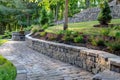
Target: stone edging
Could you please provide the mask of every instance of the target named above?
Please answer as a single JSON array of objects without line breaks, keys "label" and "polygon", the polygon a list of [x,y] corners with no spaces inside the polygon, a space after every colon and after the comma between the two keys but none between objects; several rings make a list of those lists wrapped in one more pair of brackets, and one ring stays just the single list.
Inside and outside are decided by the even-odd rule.
[{"label": "stone edging", "polygon": [[76,65],[82,68],[95,74],[99,72],[101,72],[107,69],[110,70],[117,72],[119,72],[120,74],[120,57],[106,52],[97,50],[89,49],[84,47],[80,47],[68,45],[60,43],[58,43],[42,40],[37,39],[30,37],[30,34],[29,34],[27,35],[26,36],[26,40],[27,46],[41,53],[53,58],[66,62],[71,64]]}]

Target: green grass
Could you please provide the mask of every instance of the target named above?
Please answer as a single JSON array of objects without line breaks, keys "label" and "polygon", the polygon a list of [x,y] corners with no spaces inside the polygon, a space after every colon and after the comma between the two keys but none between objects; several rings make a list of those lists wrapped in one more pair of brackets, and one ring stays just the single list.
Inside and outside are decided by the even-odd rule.
[{"label": "green grass", "polygon": [[8,41],[4,39],[0,39],[0,45],[4,44],[4,43]]},{"label": "green grass", "polygon": [[[83,32],[85,34],[94,34],[92,35],[97,34],[99,35],[101,33],[101,29],[102,30],[106,29],[105,30],[109,28],[97,28],[96,28],[92,26],[100,23],[97,21],[89,21],[87,22],[73,23],[69,23],[68,26],[68,30],[76,31]],[[56,33],[63,29],[63,25],[55,25],[57,26],[48,27],[50,28],[46,29],[46,32]],[[120,19],[113,19],[110,24],[120,24]]]},{"label": "green grass", "polygon": [[16,76],[17,73],[16,68],[12,63],[0,55],[0,80],[15,80]]}]

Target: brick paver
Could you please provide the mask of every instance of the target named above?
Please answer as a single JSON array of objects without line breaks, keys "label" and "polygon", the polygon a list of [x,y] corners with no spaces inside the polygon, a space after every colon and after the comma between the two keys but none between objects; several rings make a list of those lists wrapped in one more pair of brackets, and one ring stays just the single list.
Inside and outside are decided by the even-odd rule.
[{"label": "brick paver", "polygon": [[[21,72],[24,72],[22,73],[21,73],[17,79],[18,80],[92,80],[93,74],[90,73],[82,69],[66,63],[62,62],[58,60],[56,60],[52,58],[50,58],[42,54],[31,49],[27,47],[25,42],[15,41],[8,41],[8,42],[1,46],[0,47],[0,54],[1,54],[8,59],[12,61],[16,66],[17,63],[18,69],[19,71],[20,67],[22,69],[20,66],[24,67],[26,71],[21,70]],[[22,77],[25,77],[25,74],[26,76],[27,77],[22,79]],[[17,73],[20,73],[20,70],[19,72]],[[25,73],[26,72],[26,74]]]}]

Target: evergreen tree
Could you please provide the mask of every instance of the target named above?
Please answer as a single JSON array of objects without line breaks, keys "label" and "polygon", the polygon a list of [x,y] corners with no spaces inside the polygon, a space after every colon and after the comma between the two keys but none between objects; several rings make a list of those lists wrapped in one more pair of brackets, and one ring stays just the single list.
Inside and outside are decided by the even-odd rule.
[{"label": "evergreen tree", "polygon": [[48,16],[48,22],[50,26],[53,25],[54,21],[53,22],[54,19],[52,11],[49,11]]},{"label": "evergreen tree", "polygon": [[42,25],[46,25],[44,24],[48,23],[48,17],[47,12],[43,6],[40,16],[40,24]]},{"label": "evergreen tree", "polygon": [[101,9],[101,10],[98,16],[98,21],[99,21],[101,25],[109,25],[107,24],[111,21],[112,17],[110,13],[111,13],[111,11],[109,5],[107,1],[104,1],[103,5],[102,3],[100,7]]}]

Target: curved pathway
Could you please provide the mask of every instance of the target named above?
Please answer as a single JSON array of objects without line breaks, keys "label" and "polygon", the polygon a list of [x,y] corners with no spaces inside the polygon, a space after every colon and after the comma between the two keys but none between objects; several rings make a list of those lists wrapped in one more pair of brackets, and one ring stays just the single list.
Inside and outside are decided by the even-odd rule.
[{"label": "curved pathway", "polygon": [[[21,68],[21,71],[18,71],[18,76],[16,80],[92,80],[93,75],[90,73],[82,69],[71,65],[48,57],[27,47],[25,42],[15,41],[8,41],[8,42],[4,44],[1,46],[0,47],[0,54],[1,54],[5,57],[10,60],[17,66],[17,70],[20,70]],[[22,75],[19,75],[20,74]]]}]

